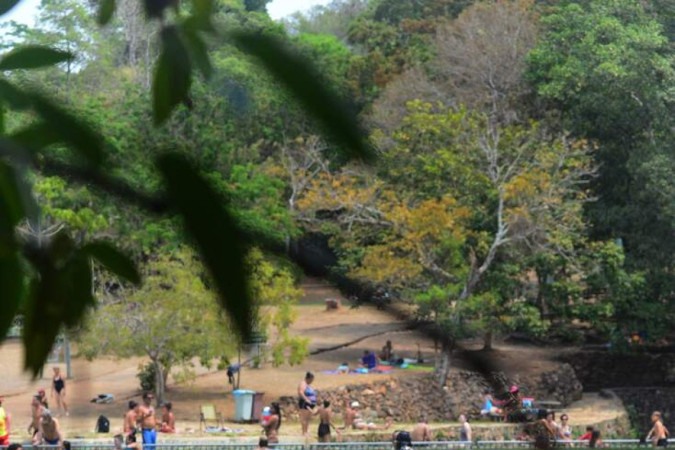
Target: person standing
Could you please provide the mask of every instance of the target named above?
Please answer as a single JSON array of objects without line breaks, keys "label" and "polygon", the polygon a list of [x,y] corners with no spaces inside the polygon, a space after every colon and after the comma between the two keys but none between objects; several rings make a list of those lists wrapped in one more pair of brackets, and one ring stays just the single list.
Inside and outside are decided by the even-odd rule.
[{"label": "person standing", "polygon": [[266,441],[270,444],[275,444],[279,442],[279,438],[278,437],[281,424],[281,409],[279,403],[272,403],[268,413],[264,414],[261,424],[266,437]]},{"label": "person standing", "polygon": [[65,381],[62,376],[59,367],[53,367],[53,375],[51,388],[50,393],[52,398],[55,398],[56,402],[56,407],[64,412],[67,417],[69,414],[66,401],[66,386]]},{"label": "person standing", "polygon": [[572,429],[569,423],[569,418],[567,414],[562,414],[560,417],[561,424],[558,428],[558,438],[564,441],[572,441]]},{"label": "person standing", "polygon": [[5,409],[3,405],[3,399],[4,398],[0,397],[0,447],[9,446],[10,442],[9,440],[11,428],[11,419],[9,413]]},{"label": "person standing", "polygon": [[317,403],[317,393],[311,385],[315,378],[313,372],[307,372],[303,380],[298,387],[299,405],[299,411],[302,434],[304,437],[308,437],[308,432],[311,416],[315,414]]},{"label": "person standing", "polygon": [[658,410],[652,413],[651,419],[653,424],[652,428],[648,434],[646,439],[651,440],[654,447],[667,447],[668,442],[667,440],[669,433],[667,429],[664,425],[662,419],[662,415]]},{"label": "person standing", "polygon": [[459,416],[460,428],[459,433],[461,442],[472,442],[472,430],[466,416],[463,414]]},{"label": "person standing", "polygon": [[128,404],[128,410],[124,417],[123,433],[125,437],[136,433],[137,429],[137,424],[139,420],[139,412],[140,408],[138,403],[132,399]]},{"label": "person standing", "polygon": [[320,421],[318,429],[318,441],[326,443],[331,441],[331,429],[334,429],[339,435],[339,432],[332,422],[333,414],[330,402],[327,400],[323,402],[323,405],[318,412]]},{"label": "person standing", "polygon": [[38,396],[40,401],[44,408],[45,409],[49,409],[49,406],[45,389],[40,388],[37,392],[37,396]]},{"label": "person standing", "polygon": [[39,426],[38,441],[40,445],[61,446],[63,438],[58,420],[52,416],[50,410],[44,408]]},{"label": "person standing", "polygon": [[32,418],[28,428],[28,432],[33,438],[38,433],[39,429],[39,424],[42,414],[42,412],[45,408],[42,403],[39,395],[34,395],[31,402],[31,416]]},{"label": "person standing", "polygon": [[413,442],[426,442],[431,441],[431,429],[428,423],[426,416],[421,416],[418,422],[413,429],[411,433],[411,437]]},{"label": "person standing", "polygon": [[143,404],[139,407],[138,420],[142,432],[143,444],[144,449],[154,450],[157,439],[157,423],[155,415],[155,410],[152,404],[154,397],[155,396],[147,392],[142,395]]}]

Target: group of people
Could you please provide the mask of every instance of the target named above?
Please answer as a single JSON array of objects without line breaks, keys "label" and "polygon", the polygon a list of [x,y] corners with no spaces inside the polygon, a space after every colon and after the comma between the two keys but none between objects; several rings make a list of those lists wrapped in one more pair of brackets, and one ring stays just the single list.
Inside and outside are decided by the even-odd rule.
[{"label": "group of people", "polygon": [[[63,448],[69,448],[69,443],[64,441],[59,422],[49,407],[48,398],[45,389],[39,389],[31,400],[31,420],[27,431],[32,437],[31,441],[33,445],[57,445]],[[57,414],[64,413],[67,417],[69,413],[66,401],[66,384],[59,367],[54,367],[51,388],[51,398],[55,400]],[[4,399],[0,398],[0,446],[11,447],[10,440],[12,417],[2,404]]]},{"label": "group of people", "polygon": [[147,392],[142,395],[142,404],[132,400],[128,402],[128,410],[124,416],[123,429],[123,434],[115,437],[116,445],[120,445],[123,440],[127,449],[141,448],[140,443],[137,442],[137,434],[140,432],[142,439],[142,443],[147,446],[154,446],[157,441],[157,433],[176,433],[175,416],[173,412],[173,406],[171,402],[166,402],[162,404],[162,412],[160,420],[157,419],[155,409],[152,405],[154,398],[153,394]]}]

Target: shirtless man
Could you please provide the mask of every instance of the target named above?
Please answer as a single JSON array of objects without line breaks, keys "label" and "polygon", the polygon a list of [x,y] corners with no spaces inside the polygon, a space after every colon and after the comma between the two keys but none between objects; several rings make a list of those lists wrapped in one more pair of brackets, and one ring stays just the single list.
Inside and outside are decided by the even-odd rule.
[{"label": "shirtless man", "polygon": [[431,428],[428,424],[428,419],[424,416],[422,416],[411,432],[411,437],[413,442],[424,442],[431,441]]},{"label": "shirtless man", "polygon": [[45,408],[42,412],[41,419],[39,425],[39,432],[36,436],[38,437],[38,444],[42,445],[61,446],[63,440],[58,420],[52,417],[51,411]]},{"label": "shirtless man", "polygon": [[152,405],[153,395],[149,393],[143,393],[143,403],[140,407],[138,417],[137,419],[142,432],[143,442],[144,448],[154,450],[157,439],[157,421],[155,417],[155,411]]},{"label": "shirtless man", "polygon": [[128,436],[135,433],[136,431],[138,420],[140,407],[136,401],[131,400],[128,404],[128,410],[124,417],[124,423],[123,430],[124,436]]},{"label": "shirtless man", "polygon": [[324,401],[322,408],[320,408],[318,413],[320,421],[318,429],[318,436],[319,442],[331,442],[331,429],[333,429],[339,434],[338,429],[333,425],[332,420],[333,414],[331,406],[329,401]]},{"label": "shirtless man", "polygon": [[667,429],[664,425],[662,421],[662,414],[658,411],[656,411],[652,414],[651,419],[653,424],[652,428],[648,434],[646,439],[652,441],[654,447],[667,447],[667,440],[669,433]]},{"label": "shirtless man", "polygon": [[28,432],[33,438],[39,431],[39,424],[41,419],[42,413],[45,408],[41,401],[40,395],[34,395],[31,402],[31,414],[32,418],[28,428]]}]

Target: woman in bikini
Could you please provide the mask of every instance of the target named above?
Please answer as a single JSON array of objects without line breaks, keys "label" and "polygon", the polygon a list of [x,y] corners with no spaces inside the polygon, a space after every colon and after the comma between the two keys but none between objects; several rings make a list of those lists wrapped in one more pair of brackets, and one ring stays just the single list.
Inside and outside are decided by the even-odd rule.
[{"label": "woman in bikini", "polygon": [[268,444],[275,444],[279,442],[278,436],[281,423],[281,409],[279,403],[272,403],[270,408],[269,415],[265,414],[261,423],[264,432],[267,439],[266,440]]},{"label": "woman in bikini", "polygon": [[65,398],[66,396],[66,390],[65,381],[61,375],[59,367],[53,367],[53,373],[54,373],[52,381],[51,396],[56,398],[56,406],[64,412],[67,417],[69,414]]},{"label": "woman in bikini", "polygon": [[307,372],[303,381],[298,385],[299,409],[302,433],[304,437],[308,436],[309,424],[312,415],[316,414],[317,398],[317,393],[311,385],[315,378],[312,372]]}]

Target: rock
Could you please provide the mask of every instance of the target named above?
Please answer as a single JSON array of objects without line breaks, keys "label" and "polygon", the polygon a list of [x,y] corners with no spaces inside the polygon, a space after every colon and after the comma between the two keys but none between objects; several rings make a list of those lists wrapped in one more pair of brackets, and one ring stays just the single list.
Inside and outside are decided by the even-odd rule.
[{"label": "rock", "polygon": [[340,299],[330,298],[326,299],[325,298],[326,310],[328,311],[341,309],[341,303]]},{"label": "rock", "polygon": [[375,394],[375,392],[373,390],[369,389],[364,389],[361,393],[361,395],[367,396],[371,396]]}]

